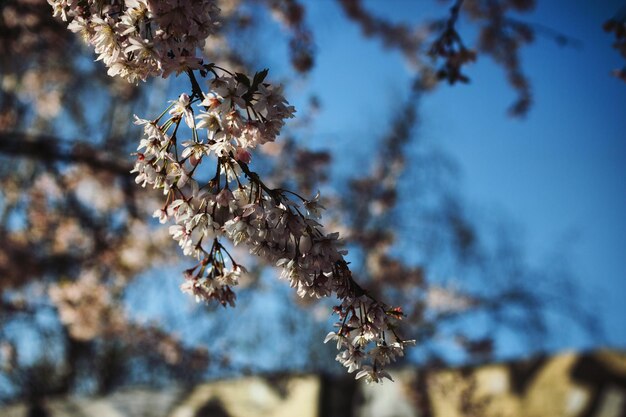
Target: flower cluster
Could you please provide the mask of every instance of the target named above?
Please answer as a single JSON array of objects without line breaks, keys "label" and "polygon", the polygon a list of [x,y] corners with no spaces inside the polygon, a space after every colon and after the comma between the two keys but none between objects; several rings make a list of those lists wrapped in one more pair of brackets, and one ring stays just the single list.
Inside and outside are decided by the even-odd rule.
[{"label": "flower cluster", "polygon": [[[310,200],[288,190],[270,188],[249,167],[251,149],[275,139],[286,119],[292,117],[294,112],[278,89],[264,82],[267,71],[258,72],[252,79],[240,73],[218,76],[216,67],[210,66],[205,70],[216,76],[208,83],[208,93],[201,92],[194,77],[191,81],[196,87],[192,96],[182,94],[155,120],[136,119],[145,130],[133,172],[137,172],[136,183],[162,189],[166,197],[165,205],[153,214],[163,223],[171,219],[170,233],[186,255],[197,257],[200,262],[186,272],[182,290],[195,296],[197,301],[215,300],[224,305],[234,305],[235,295],[231,288],[244,270],[230,255],[218,239],[225,236],[235,245],[245,245],[251,252],[282,268],[281,276],[303,297],[324,297],[335,293],[342,303],[334,309],[341,317],[336,330],[326,339],[335,338],[340,352],[336,359],[352,372],[360,370],[357,376],[374,382],[390,376],[384,371],[384,366],[402,354],[407,342],[395,334],[394,323],[403,314],[374,299],[356,284],[344,258],[346,252],[339,249],[338,233],[325,233],[319,221],[323,207],[318,201],[319,195]],[[198,181],[201,164],[206,161],[215,163],[215,175],[207,181]],[[180,127],[185,125],[190,128],[192,140],[179,141]],[[167,113],[167,121],[160,122]],[[203,247],[208,241],[210,249]]]},{"label": "flower cluster", "polygon": [[[236,263],[224,247],[219,242],[215,237],[211,249],[200,263],[185,271],[185,281],[181,286],[181,291],[195,296],[197,302],[205,300],[216,300],[225,306],[227,304],[234,306],[235,298],[235,294],[230,287],[238,284],[239,276],[246,270]],[[228,268],[225,261],[224,253],[226,253],[232,264],[232,269]],[[177,225],[172,228],[180,227]]]},{"label": "flower cluster", "polygon": [[347,368],[349,373],[359,370],[356,375],[356,379],[364,378],[368,383],[375,382],[381,382],[385,378],[393,380],[384,367],[404,355],[405,347],[416,344],[414,340],[404,340],[398,336],[390,319],[399,319],[403,316],[400,308],[391,309],[383,304],[365,296],[354,298],[347,296],[341,306],[337,306],[333,309],[339,316],[341,321],[335,325],[340,329],[336,332],[329,332],[324,342],[336,341],[339,353],[335,359]]},{"label": "flower cluster", "polygon": [[207,128],[209,140],[213,142],[213,146],[217,156],[226,156],[233,153],[240,162],[250,163],[250,155],[247,149],[251,149],[268,142],[274,141],[284,124],[285,119],[292,118],[295,110],[285,99],[280,88],[274,88],[269,84],[263,82],[267,74],[267,69],[256,74],[252,81],[245,75],[240,73],[221,77],[216,76],[209,85],[209,94],[203,94],[204,99],[201,103],[205,110],[201,110],[198,116],[197,128]]},{"label": "flower cluster", "polygon": [[54,11],[54,16],[59,16],[65,21],[69,21],[68,29],[79,34],[94,47],[99,59],[103,61],[107,67],[109,76],[119,76],[134,83],[152,76],[166,76],[173,72],[179,73],[191,68],[200,68],[202,60],[196,53],[197,49],[203,47],[206,38],[215,32],[218,26],[217,17],[219,10],[213,0],[141,0],[109,1],[48,0]]},{"label": "flower cluster", "polygon": [[98,335],[118,329],[124,326],[124,313],[115,307],[110,291],[103,284],[98,282],[96,271],[85,271],[76,282],[68,282],[52,285],[49,290],[50,298],[59,311],[59,317],[62,323],[66,325],[70,334],[74,339],[84,341],[92,340]]}]

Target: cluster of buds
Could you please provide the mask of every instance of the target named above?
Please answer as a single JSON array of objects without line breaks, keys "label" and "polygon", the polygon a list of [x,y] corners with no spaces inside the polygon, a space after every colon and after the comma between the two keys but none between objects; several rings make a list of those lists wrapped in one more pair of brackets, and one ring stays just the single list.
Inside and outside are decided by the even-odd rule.
[{"label": "cluster of buds", "polygon": [[204,45],[206,38],[215,32],[218,26],[217,19],[219,10],[213,0],[131,0],[119,1],[85,0],[47,0],[54,10],[54,14],[69,22],[68,28],[75,33],[80,33],[87,42],[92,45],[100,60],[106,65],[110,76],[119,76],[134,83],[152,76],[166,76],[173,72],[179,73],[187,70],[200,68],[202,60],[195,52]]},{"label": "cluster of buds", "polygon": [[444,61],[442,65],[436,72],[437,79],[442,80],[447,80],[449,84],[454,84],[457,82],[468,83],[469,79],[462,71],[463,66],[476,60],[476,52],[465,47],[462,43],[459,36],[455,32],[451,34],[446,34],[434,42],[429,52],[430,56],[436,59],[440,58]]},{"label": "cluster of buds", "polygon": [[[338,233],[326,233],[319,222],[323,208],[318,196],[308,199],[288,190],[269,188],[249,166],[252,148],[275,140],[286,119],[292,117],[295,110],[286,101],[279,89],[265,82],[267,71],[263,71],[250,78],[242,74],[218,74],[219,67],[207,66],[206,73],[215,75],[208,83],[208,93],[202,92],[192,73],[193,96],[181,95],[155,120],[136,119],[145,128],[134,170],[137,183],[163,190],[166,200],[163,207],[153,214],[163,223],[173,220],[170,232],[185,254],[199,259],[198,264],[186,271],[182,290],[194,295],[197,301],[217,301],[224,305],[234,305],[235,295],[232,290],[244,268],[235,261],[218,239],[225,237],[235,245],[243,245],[267,262],[282,268],[281,276],[303,297],[324,297],[335,294],[342,303],[335,309],[339,316],[338,331],[330,334],[340,350],[337,360],[347,367],[349,372],[360,371],[357,376],[374,382],[388,376],[383,367],[402,353],[409,341],[404,341],[395,334],[394,323],[402,313],[374,299],[356,284],[344,258],[346,252],[339,248]],[[192,140],[178,141],[182,126],[188,126]],[[211,179],[200,181],[198,172],[216,172]],[[207,161],[215,166],[215,170],[199,168]],[[204,247],[208,241],[210,249]]]},{"label": "cluster of buds", "polygon": [[441,59],[444,61],[442,66],[438,70],[436,75],[439,80],[446,80],[451,84],[458,82],[469,83],[469,78],[461,72],[463,66],[476,60],[476,52],[466,48],[462,40],[455,27],[463,1],[457,1],[450,10],[451,14],[445,25],[445,30],[441,34],[433,43],[429,51],[429,55],[434,59]]}]

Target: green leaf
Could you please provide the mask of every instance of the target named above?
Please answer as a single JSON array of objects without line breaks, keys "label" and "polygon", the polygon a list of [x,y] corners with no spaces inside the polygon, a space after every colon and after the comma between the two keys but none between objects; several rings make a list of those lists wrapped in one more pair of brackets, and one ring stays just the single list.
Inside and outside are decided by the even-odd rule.
[{"label": "green leaf", "polygon": [[253,80],[252,86],[256,89],[256,87],[262,83],[268,74],[269,70],[268,68],[256,73]]},{"label": "green leaf", "polygon": [[236,73],[235,75],[235,79],[239,82],[243,84],[247,87],[249,88],[251,85],[250,79],[244,74],[242,73]]}]

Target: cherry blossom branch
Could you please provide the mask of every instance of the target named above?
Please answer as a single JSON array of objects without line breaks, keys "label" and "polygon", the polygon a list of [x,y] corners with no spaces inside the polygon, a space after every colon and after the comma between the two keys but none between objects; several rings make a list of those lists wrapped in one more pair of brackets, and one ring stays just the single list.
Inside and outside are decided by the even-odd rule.
[{"label": "cherry blossom branch", "polygon": [[[192,94],[183,93],[155,119],[136,119],[135,123],[143,127],[144,135],[140,142],[133,170],[136,184],[161,190],[165,198],[164,206],[153,213],[161,223],[174,221],[168,230],[185,255],[194,257],[199,261],[186,271],[182,290],[195,296],[197,301],[216,301],[222,304],[234,306],[236,297],[232,289],[246,269],[236,262],[219,239],[225,237],[235,245],[246,245],[249,251],[282,268],[281,278],[286,279],[301,297],[325,297],[335,294],[341,303],[333,309],[339,315],[338,331],[329,333],[325,341],[336,340],[339,353],[336,359],[358,377],[374,383],[390,377],[384,367],[404,353],[404,348],[415,341],[401,339],[396,332],[396,321],[402,318],[402,309],[390,307],[372,297],[355,282],[344,256],[347,252],[339,247],[339,233],[326,233],[319,222],[323,208],[317,198],[306,199],[293,192],[269,187],[249,166],[254,148],[276,139],[285,123],[296,112],[282,94],[282,89],[265,81],[268,69],[258,72],[252,77],[203,62],[195,53],[218,24],[216,8],[212,0],[196,1],[182,0],[153,3],[140,0],[129,2],[88,2],[80,6],[69,0],[49,0],[58,16],[70,21],[69,28],[86,36],[109,70],[109,75],[122,77],[133,83],[157,75],[166,77],[172,72],[188,74]],[[198,166],[215,162],[215,176],[208,181],[198,180]],[[195,70],[207,80],[206,93],[196,78]],[[192,138],[181,141],[189,132]]]},{"label": "cherry blossom branch", "polygon": [[[325,234],[319,222],[322,208],[315,199],[306,199],[290,191],[271,188],[263,182],[258,174],[250,169],[251,152],[256,146],[274,140],[286,118],[292,117],[294,110],[281,95],[280,91],[264,81],[268,71],[261,71],[251,78],[241,74],[215,76],[209,83],[209,92],[204,94],[193,71],[189,71],[192,95],[184,94],[170,105],[168,121],[137,119],[137,123],[144,126],[145,137],[142,141],[135,169],[138,183],[163,189],[168,198],[164,207],[155,213],[162,223],[172,218],[176,224],[170,227],[170,232],[186,254],[201,260],[186,272],[182,290],[193,294],[198,301],[216,300],[225,306],[234,304],[236,298],[232,289],[244,269],[234,259],[217,256],[217,251],[223,247],[217,239],[223,236],[229,238],[236,245],[245,244],[251,253],[259,255],[283,269],[281,277],[288,280],[300,296],[323,297],[336,294],[341,303],[334,310],[339,316],[338,331],[329,333],[326,341],[336,340],[340,352],[336,359],[353,372],[359,370],[357,377],[377,382],[389,376],[383,367],[402,354],[405,347],[413,342],[398,337],[395,321],[402,317],[402,309],[390,307],[372,297],[355,282],[344,258],[345,251],[338,249],[338,233]],[[216,175],[205,184],[197,183],[192,172],[210,156],[216,157]],[[180,154],[176,146],[179,128],[184,122],[196,140],[183,142]],[[192,110],[192,97],[203,97],[198,114]],[[202,248],[207,239],[213,242],[210,250]]]}]

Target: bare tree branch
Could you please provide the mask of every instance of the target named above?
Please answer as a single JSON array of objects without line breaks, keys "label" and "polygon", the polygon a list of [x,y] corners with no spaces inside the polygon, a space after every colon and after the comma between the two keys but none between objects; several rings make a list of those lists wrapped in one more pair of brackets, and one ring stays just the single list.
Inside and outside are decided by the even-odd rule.
[{"label": "bare tree branch", "polygon": [[87,143],[78,141],[70,142],[74,144],[68,148],[59,137],[42,134],[32,134],[21,132],[12,132],[0,131],[0,154],[26,157],[48,162],[67,162],[85,164],[92,168],[106,171],[124,177],[132,177],[129,173],[133,166],[119,162],[119,158],[107,154],[100,149],[96,149]]}]

